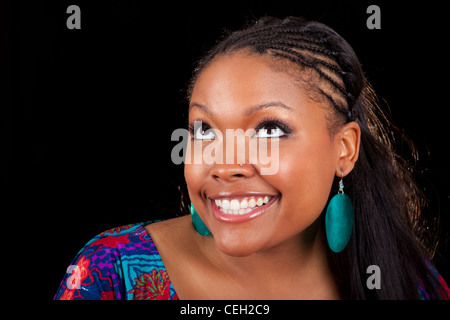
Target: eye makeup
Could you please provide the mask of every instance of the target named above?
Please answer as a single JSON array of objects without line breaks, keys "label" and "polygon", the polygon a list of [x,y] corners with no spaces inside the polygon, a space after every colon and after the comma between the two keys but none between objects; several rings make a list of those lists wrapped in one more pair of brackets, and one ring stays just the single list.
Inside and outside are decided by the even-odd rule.
[{"label": "eye makeup", "polygon": [[[261,138],[285,138],[291,136],[293,131],[290,126],[285,123],[285,122],[273,117],[264,117],[255,128],[256,133],[254,137]],[[213,140],[215,136],[214,131],[208,122],[198,119],[189,124],[188,129],[191,135],[191,140]]]}]

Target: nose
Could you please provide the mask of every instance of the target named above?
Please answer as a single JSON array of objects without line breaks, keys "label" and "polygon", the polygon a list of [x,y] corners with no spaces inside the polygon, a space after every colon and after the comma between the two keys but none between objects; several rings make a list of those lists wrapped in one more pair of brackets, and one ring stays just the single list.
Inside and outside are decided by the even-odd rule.
[{"label": "nose", "polygon": [[216,162],[210,171],[210,175],[216,180],[221,180],[229,182],[234,181],[240,179],[249,178],[253,176],[255,172],[253,166],[247,163],[243,164],[217,164]]}]

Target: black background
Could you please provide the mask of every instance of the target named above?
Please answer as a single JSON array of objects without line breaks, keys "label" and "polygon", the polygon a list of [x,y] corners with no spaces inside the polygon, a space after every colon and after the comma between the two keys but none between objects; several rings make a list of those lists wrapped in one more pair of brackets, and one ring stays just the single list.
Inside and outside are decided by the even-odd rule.
[{"label": "black background", "polygon": [[[422,156],[418,169],[423,172],[422,182],[433,209],[440,212],[441,233],[439,251],[435,263],[442,275],[449,281],[449,197],[448,58],[448,27],[445,6],[430,2],[346,1],[232,1],[197,3],[188,2],[114,1],[31,1],[11,4],[6,38],[6,70],[11,81],[10,108],[2,108],[2,149],[5,155],[1,174],[12,190],[17,191],[11,216],[15,231],[27,244],[20,250],[25,265],[35,265],[42,280],[38,287],[44,299],[51,300],[71,261],[87,241],[97,234],[112,227],[158,218],[174,217],[179,210],[180,194],[177,187],[184,187],[183,167],[171,163],[170,152],[176,143],[170,140],[172,130],[187,126],[187,104],[184,91],[196,60],[215,43],[224,28],[233,30],[262,15],[286,16],[292,15],[320,21],[332,27],[353,46],[363,65],[366,75],[380,97],[389,103],[393,120],[413,138]],[[368,30],[366,9],[372,3],[381,7],[381,30]],[[81,10],[81,30],[67,30],[67,6],[78,4]]]}]

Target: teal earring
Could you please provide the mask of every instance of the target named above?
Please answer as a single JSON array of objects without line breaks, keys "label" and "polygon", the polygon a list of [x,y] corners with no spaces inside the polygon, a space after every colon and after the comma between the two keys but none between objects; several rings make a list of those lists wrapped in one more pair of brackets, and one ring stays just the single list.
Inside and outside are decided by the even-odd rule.
[{"label": "teal earring", "polygon": [[336,253],[340,252],[345,248],[349,241],[351,236],[353,225],[353,217],[354,211],[352,203],[349,197],[344,193],[343,174],[342,172],[342,177],[339,183],[339,191],[330,201],[328,205],[325,217],[325,226],[327,241],[331,250]]},{"label": "teal earring", "polygon": [[210,231],[208,228],[201,219],[197,212],[196,211],[192,203],[191,204],[190,211],[192,219],[193,224],[195,229],[200,235],[205,236],[206,236],[212,233]]}]

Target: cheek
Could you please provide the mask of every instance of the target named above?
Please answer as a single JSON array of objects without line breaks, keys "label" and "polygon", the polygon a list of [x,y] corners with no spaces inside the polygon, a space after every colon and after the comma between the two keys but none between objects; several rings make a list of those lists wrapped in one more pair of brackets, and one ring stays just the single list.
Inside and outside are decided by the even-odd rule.
[{"label": "cheek", "polygon": [[204,144],[196,145],[190,141],[188,141],[186,151],[186,161],[184,169],[184,173],[185,179],[188,189],[190,198],[192,202],[197,202],[196,200],[203,185],[205,178],[208,174],[208,166],[206,166],[202,163],[203,159],[202,156],[203,154]]},{"label": "cheek", "polygon": [[205,169],[203,165],[199,164],[185,164],[184,172],[185,178],[186,183],[188,188],[189,194],[191,200],[194,201],[194,198],[199,194],[199,190],[201,189],[204,179],[201,177],[203,177],[205,173]]},{"label": "cheek", "polygon": [[328,199],[334,177],[336,163],[335,156],[336,152],[334,151],[332,142],[327,138],[319,140],[302,141],[299,139],[280,149],[280,167],[277,175],[274,175],[271,183],[278,188],[282,195],[284,220],[289,223],[295,222],[300,228],[308,226],[317,219],[325,206]]}]

